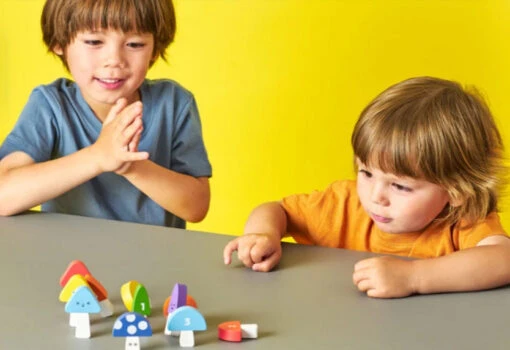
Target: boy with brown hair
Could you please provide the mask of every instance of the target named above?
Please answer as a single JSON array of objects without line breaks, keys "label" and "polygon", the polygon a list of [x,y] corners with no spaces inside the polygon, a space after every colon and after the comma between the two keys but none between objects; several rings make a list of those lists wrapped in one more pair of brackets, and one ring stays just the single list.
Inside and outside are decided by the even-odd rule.
[{"label": "boy with brown hair", "polygon": [[204,218],[209,208],[210,196],[209,180],[211,169],[202,137],[200,118],[194,97],[191,93],[172,80],[149,80],[145,78],[149,69],[159,57],[165,58],[165,50],[173,40],[176,26],[172,0],[99,0],[95,1],[75,0],[46,0],[41,20],[44,41],[49,51],[59,56],[74,80],[59,79],[48,85],[42,85],[34,89],[15,126],[0,148],[0,215],[13,215],[42,203],[42,211],[48,211],[166,226],[185,227],[185,221],[198,222]]}]

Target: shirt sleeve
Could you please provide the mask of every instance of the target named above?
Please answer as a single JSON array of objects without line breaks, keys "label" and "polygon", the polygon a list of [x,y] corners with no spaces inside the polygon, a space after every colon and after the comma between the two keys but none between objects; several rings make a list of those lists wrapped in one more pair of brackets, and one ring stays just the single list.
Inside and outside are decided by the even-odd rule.
[{"label": "shirt sleeve", "polygon": [[194,98],[192,96],[190,99],[178,113],[177,118],[177,124],[174,132],[172,144],[172,152],[171,169],[176,171],[182,173],[197,177],[201,176],[210,177],[212,174],[212,169],[203,140],[201,123],[197,106]]},{"label": "shirt sleeve", "polygon": [[298,243],[305,244],[314,244],[314,243],[309,234],[308,225],[308,213],[310,212],[309,203],[310,194],[296,194],[283,198],[282,204],[287,216],[287,231]]},{"label": "shirt sleeve", "polygon": [[457,245],[460,250],[474,247],[482,240],[487,237],[495,235],[507,235],[504,230],[501,224],[499,216],[496,212],[491,212],[486,218],[483,222],[479,223],[472,227],[464,229],[460,228],[456,228],[454,231],[454,242],[456,241]]},{"label": "shirt sleeve", "polygon": [[28,101],[24,108],[13,129],[8,135],[0,148],[0,159],[14,152],[19,151],[26,153],[36,162],[42,162],[51,159],[54,143],[57,136],[57,129],[54,118],[54,110],[51,108],[45,95],[42,91],[35,89],[30,96]]},{"label": "shirt sleeve", "polygon": [[314,191],[309,194],[299,194],[288,196],[282,200],[282,205],[286,212],[288,223],[287,231],[298,243],[307,244],[312,244],[333,247],[338,247],[341,237],[342,227],[347,225],[345,219],[349,214],[349,183],[342,181],[337,181],[329,186],[323,191]]}]

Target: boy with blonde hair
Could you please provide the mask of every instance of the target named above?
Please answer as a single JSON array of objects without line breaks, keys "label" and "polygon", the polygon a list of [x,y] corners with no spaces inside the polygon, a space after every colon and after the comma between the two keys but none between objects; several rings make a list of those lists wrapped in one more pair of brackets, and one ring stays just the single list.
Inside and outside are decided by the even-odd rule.
[{"label": "boy with blonde hair", "polygon": [[372,297],[388,298],[430,293],[481,290],[510,284],[510,240],[501,226],[497,211],[498,189],[502,186],[503,162],[503,144],[494,120],[484,101],[476,94],[467,91],[455,82],[429,77],[420,77],[403,81],[385,90],[364,109],[353,131],[352,142],[358,174],[356,181],[336,181],[323,191],[289,196],[278,202],[265,203],[253,210],[245,226],[245,234],[229,242],[224,249],[225,264],[231,263],[231,253],[237,250],[238,257],[246,266],[258,271],[269,271],[279,262],[282,253],[280,239],[288,234],[300,243],[419,258],[424,259],[405,260],[390,255],[361,260],[354,266],[353,281],[359,290]]}]

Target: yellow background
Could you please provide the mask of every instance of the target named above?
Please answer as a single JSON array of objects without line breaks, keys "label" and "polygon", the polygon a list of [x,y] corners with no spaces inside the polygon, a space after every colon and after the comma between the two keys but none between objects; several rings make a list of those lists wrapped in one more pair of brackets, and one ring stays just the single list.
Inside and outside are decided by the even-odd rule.
[{"label": "yellow background", "polygon": [[[168,49],[168,63],[159,61],[150,72],[149,77],[173,78],[192,91],[196,96],[201,114],[205,140],[213,167],[211,210],[203,223],[188,225],[191,229],[232,234],[239,234],[251,209],[261,202],[280,199],[283,195],[320,189],[338,178],[353,178],[350,133],[360,111],[373,97],[389,85],[411,76],[430,75],[476,85],[486,97],[502,131],[506,146],[510,147],[510,106],[508,102],[510,87],[510,1],[378,0],[176,0],[178,30],[175,43]],[[1,103],[0,142],[4,139],[14,124],[32,89],[37,85],[50,82],[66,74],[59,61],[47,53],[42,43],[38,20],[44,0],[0,0],[0,51]],[[506,197],[501,206],[504,226],[510,231],[510,198]]]}]

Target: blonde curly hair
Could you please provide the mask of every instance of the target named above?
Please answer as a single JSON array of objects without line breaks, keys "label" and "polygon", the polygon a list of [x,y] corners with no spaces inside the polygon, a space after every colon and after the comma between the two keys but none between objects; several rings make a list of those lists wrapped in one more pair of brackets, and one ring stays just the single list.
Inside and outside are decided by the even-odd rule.
[{"label": "blonde curly hair", "polygon": [[437,219],[451,225],[460,222],[462,226],[468,227],[483,219],[491,212],[497,210],[498,194],[503,185],[506,168],[503,156],[503,142],[494,119],[485,101],[474,88],[466,89],[456,82],[430,77],[419,77],[406,80],[389,87],[374,99],[362,112],[355,126],[351,140],[355,156],[365,164],[376,167],[388,173],[422,179],[440,186],[448,192],[451,202]]}]

